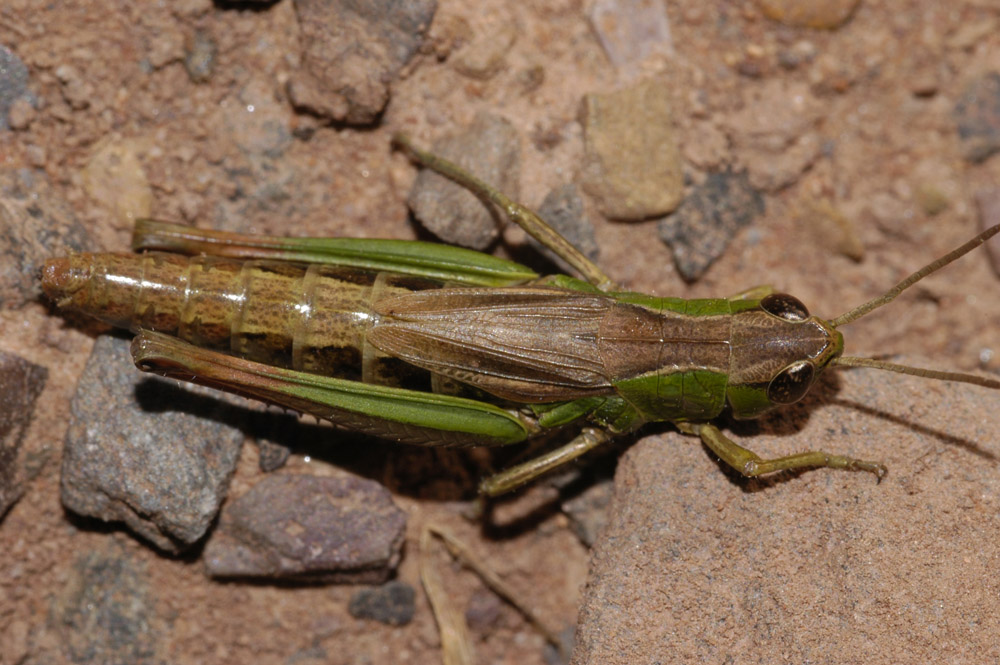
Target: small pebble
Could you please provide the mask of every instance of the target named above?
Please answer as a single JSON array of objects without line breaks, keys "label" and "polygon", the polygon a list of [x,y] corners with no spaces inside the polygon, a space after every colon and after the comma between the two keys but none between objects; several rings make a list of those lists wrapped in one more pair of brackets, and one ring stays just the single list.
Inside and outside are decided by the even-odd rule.
[{"label": "small pebble", "polygon": [[8,119],[8,114],[15,102],[28,94],[29,72],[22,60],[11,50],[0,43],[0,129],[4,129],[7,125]]},{"label": "small pebble", "polygon": [[930,65],[914,71],[909,80],[909,89],[912,94],[917,97],[932,97],[937,94],[940,88],[940,79],[938,71],[934,66]]},{"label": "small pebble", "polygon": [[147,45],[147,60],[154,69],[160,69],[171,63],[181,60],[184,52],[183,45],[183,38],[180,32],[171,29],[159,31],[149,41]]},{"label": "small pebble", "polygon": [[848,20],[861,0],[825,0],[818,2],[811,0],[757,0],[760,9],[769,18],[790,26],[815,28],[820,29],[836,29]]},{"label": "small pebble", "polygon": [[246,413],[217,398],[218,392],[145,375],[134,368],[127,339],[100,336],[80,378],[71,406],[70,424],[65,439],[61,484],[62,505],[73,512],[107,521],[124,521],[131,529],[167,552],[180,552],[201,539],[214,520],[226,493],[245,435],[235,425],[246,418]]},{"label": "small pebble", "polygon": [[470,598],[464,614],[465,619],[469,629],[475,632],[486,635],[496,632],[498,622],[502,619],[503,602],[499,596],[488,590],[478,590]]},{"label": "small pebble", "polygon": [[[592,221],[585,216],[583,200],[577,186],[572,182],[550,191],[537,211],[540,217],[591,260],[596,261],[599,256],[599,250]],[[537,248],[564,271],[569,270],[568,266],[550,250],[546,248],[529,236],[529,243]]]},{"label": "small pebble", "polygon": [[14,100],[10,107],[7,117],[7,122],[11,129],[19,131],[28,129],[31,123],[35,118],[36,114],[35,110],[30,101],[27,97],[23,96]]},{"label": "small pebble", "polygon": [[523,93],[530,93],[540,88],[545,80],[545,68],[541,65],[534,65],[520,70],[515,77],[516,84],[520,87]]},{"label": "small pebble", "polygon": [[719,171],[730,155],[729,140],[725,133],[711,121],[695,121],[683,137],[683,154],[686,160],[700,169],[707,171]]},{"label": "small pebble", "polygon": [[[506,219],[496,208],[489,207],[467,189],[428,169],[421,169],[408,198],[408,203],[414,215],[422,225],[443,241],[479,250],[485,249],[499,236],[499,224],[505,223]],[[487,113],[480,113],[469,127],[459,133],[435,142],[431,151],[452,161],[516,201],[519,195],[520,163],[519,138],[515,129],[506,119]]]},{"label": "small pebble", "polygon": [[702,185],[695,187],[678,211],[660,221],[660,237],[671,247],[679,272],[686,281],[697,280],[725,250],[736,232],[764,213],[765,207],[763,196],[752,187],[746,174],[727,171],[710,175]]},{"label": "small pebble", "polygon": [[108,140],[98,147],[85,166],[83,172],[83,179],[85,190],[93,199],[114,210],[121,227],[131,227],[136,219],[151,217],[153,195],[152,188],[146,176],[139,154],[139,144],[133,140]]},{"label": "small pebble", "polygon": [[598,0],[592,4],[589,15],[590,23],[606,55],[614,66],[626,72],[637,72],[642,61],[653,55],[672,56],[674,51],[666,3],[643,0]]},{"label": "small pebble", "polygon": [[649,79],[639,84],[613,93],[585,95],[582,103],[581,120],[584,127],[585,153],[580,172],[581,187],[592,197],[602,214],[614,219],[634,221],[668,213],[679,205],[684,195],[682,165],[670,106],[668,84],[660,79]]},{"label": "small pebble", "polygon": [[61,84],[62,96],[73,110],[81,110],[89,107],[94,93],[94,88],[87,80],[83,78],[74,66],[64,64],[57,67],[54,72]]},{"label": "small pebble", "polygon": [[401,626],[409,624],[414,616],[416,592],[412,586],[401,581],[395,580],[378,587],[362,589],[355,593],[351,598],[348,609],[352,617],[359,619],[368,619],[392,626]]},{"label": "small pebble", "polygon": [[[261,471],[267,473],[275,471],[281,468],[286,464],[291,452],[290,447],[263,437],[257,434],[257,443],[259,451],[258,465]],[[274,422],[281,422],[281,418],[275,418]]]},{"label": "small pebble", "polygon": [[779,64],[787,69],[794,69],[813,60],[816,56],[818,50],[816,46],[813,42],[806,40],[800,40],[789,48],[778,50],[777,57]]},{"label": "small pebble", "polygon": [[853,223],[842,213],[840,209],[827,199],[807,199],[802,206],[801,216],[803,223],[814,228],[824,244],[853,260],[860,262],[864,257],[865,249]]},{"label": "small pebble", "polygon": [[391,83],[421,45],[436,10],[436,0],[412,0],[408,2],[330,2],[326,0],[297,0],[294,5],[299,20],[300,40],[303,45],[300,68],[289,81],[288,94],[294,106],[329,119],[355,124],[369,124],[375,121],[388,102]]},{"label": "small pebble", "polygon": [[925,214],[929,216],[936,216],[948,208],[950,201],[946,193],[933,183],[923,183],[917,186],[915,194],[917,203]]},{"label": "small pebble", "polygon": [[503,23],[495,30],[479,36],[455,54],[454,63],[456,71],[467,77],[479,80],[489,80],[504,68],[507,53],[516,41],[517,33],[515,26],[510,23]]},{"label": "small pebble", "polygon": [[202,30],[197,30],[185,40],[184,51],[184,65],[191,81],[197,83],[204,83],[210,79],[216,65],[217,47],[215,42],[210,34]]},{"label": "small pebble", "polygon": [[49,623],[58,634],[67,663],[112,663],[149,664],[161,662],[161,622],[157,620],[157,599],[154,594],[146,565],[112,539],[106,539],[94,549],[67,553],[73,563],[61,570],[62,588],[56,596],[49,599]]},{"label": "small pebble", "polygon": [[975,163],[981,162],[1000,150],[1000,72],[993,71],[977,78],[968,84],[956,104],[953,113],[962,147],[963,154],[968,161]]},{"label": "small pebble", "polygon": [[745,167],[752,187],[773,193],[792,184],[821,155],[822,141],[815,127],[823,111],[823,106],[804,83],[791,82],[775,79],[749,91],[743,108],[729,116],[726,121],[738,162]]}]

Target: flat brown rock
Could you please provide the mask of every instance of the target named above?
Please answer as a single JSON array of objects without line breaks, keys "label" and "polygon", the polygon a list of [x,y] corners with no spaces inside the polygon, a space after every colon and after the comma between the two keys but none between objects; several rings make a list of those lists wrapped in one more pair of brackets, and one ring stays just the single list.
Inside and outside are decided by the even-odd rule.
[{"label": "flat brown rock", "polygon": [[312,579],[345,583],[384,583],[400,561],[407,515],[394,504],[388,491],[378,483],[347,474],[329,478],[298,474],[274,474],[264,478],[245,494],[229,504],[223,512],[218,529],[206,545],[204,557],[208,574],[214,577],[240,577]]},{"label": "flat brown rock", "polygon": [[295,4],[301,30],[302,54],[302,68],[289,83],[289,95],[296,106],[330,119],[358,124],[369,124],[382,112],[389,99],[389,83],[417,50],[436,9],[435,0],[401,3],[363,3],[298,0]]},{"label": "flat brown rock", "polygon": [[790,26],[798,26],[823,29],[834,29],[846,22],[859,4],[859,0],[840,0],[824,2],[805,2],[801,0],[758,0],[758,4],[765,15],[772,19]]},{"label": "flat brown rock", "polygon": [[819,469],[770,481],[744,481],[721,471],[696,439],[673,434],[647,437],[629,450],[619,464],[610,524],[595,546],[573,664],[820,662],[824,663],[985,662],[998,658],[1000,580],[997,575],[1000,486],[998,467],[1000,417],[994,392],[963,385],[949,385],[872,371],[844,371],[809,402],[734,437],[762,455],[775,456],[815,447],[886,462],[890,474],[879,484],[868,474]]}]

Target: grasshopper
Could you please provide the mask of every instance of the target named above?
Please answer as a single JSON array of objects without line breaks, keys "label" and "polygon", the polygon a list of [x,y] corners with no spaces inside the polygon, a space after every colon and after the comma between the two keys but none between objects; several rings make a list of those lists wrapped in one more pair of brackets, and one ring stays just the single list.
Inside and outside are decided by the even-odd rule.
[{"label": "grasshopper", "polygon": [[368,239],[275,238],[202,230],[143,219],[136,225],[133,247],[140,254],[80,254],[49,260],[43,270],[43,291],[62,309],[79,311],[137,333],[130,350],[139,369],[265,400],[355,430],[417,445],[506,445],[522,442],[546,430],[571,425],[580,429],[567,444],[482,481],[479,491],[490,497],[507,492],[646,422],[666,421],[699,438],[721,460],[746,477],[813,466],[866,471],[884,477],[884,464],[816,450],[766,460],[725,436],[713,422],[727,408],[736,419],[752,419],[800,400],[827,367],[867,367],[1000,389],[1000,381],[969,374],[937,371],[844,355],[840,327],[888,303],[908,287],[974,249],[1000,231],[998,224],[911,275],[881,296],[828,321],[812,315],[797,298],[761,287],[727,298],[687,300],[618,290],[604,272],[530,210],[456,166],[398,136],[396,141],[418,161],[500,207],[508,217],[567,262],[583,279],[562,275],[543,277],[523,265],[466,249],[424,242]]}]

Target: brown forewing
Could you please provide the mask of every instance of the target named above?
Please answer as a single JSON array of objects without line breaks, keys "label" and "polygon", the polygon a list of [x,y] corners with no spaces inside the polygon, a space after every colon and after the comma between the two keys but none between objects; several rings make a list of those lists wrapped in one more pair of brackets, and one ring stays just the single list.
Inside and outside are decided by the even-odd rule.
[{"label": "brown forewing", "polygon": [[379,349],[420,367],[476,386],[502,398],[531,403],[611,393],[613,388],[604,368],[598,346],[601,322],[615,301],[605,296],[546,287],[518,287],[510,288],[452,288],[411,293],[377,300],[373,309],[378,317],[367,339]]}]

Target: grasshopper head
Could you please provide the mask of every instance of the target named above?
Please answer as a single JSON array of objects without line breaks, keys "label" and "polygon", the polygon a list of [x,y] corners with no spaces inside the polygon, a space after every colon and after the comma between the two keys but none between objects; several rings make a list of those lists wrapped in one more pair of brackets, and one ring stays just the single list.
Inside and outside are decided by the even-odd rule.
[{"label": "grasshopper head", "polygon": [[934,370],[897,364],[866,357],[843,356],[843,338],[837,329],[891,302],[909,287],[975,249],[1000,232],[1000,223],[985,230],[967,242],[921,268],[881,295],[829,321],[810,316],[801,301],[784,294],[770,294],[757,301],[742,301],[745,307],[734,315],[730,376],[726,396],[736,418],[755,418],[778,406],[795,402],[806,394],[820,372],[828,366],[873,368],[932,379],[964,383],[1000,390],[1000,380],[968,373]]},{"label": "grasshopper head", "polygon": [[843,352],[843,335],[826,321],[810,314],[798,298],[786,294],[774,293],[761,298],[756,304],[734,315],[730,375],[727,391],[727,400],[734,416],[739,419],[754,419],[773,409],[795,403],[804,397],[824,369]]}]

